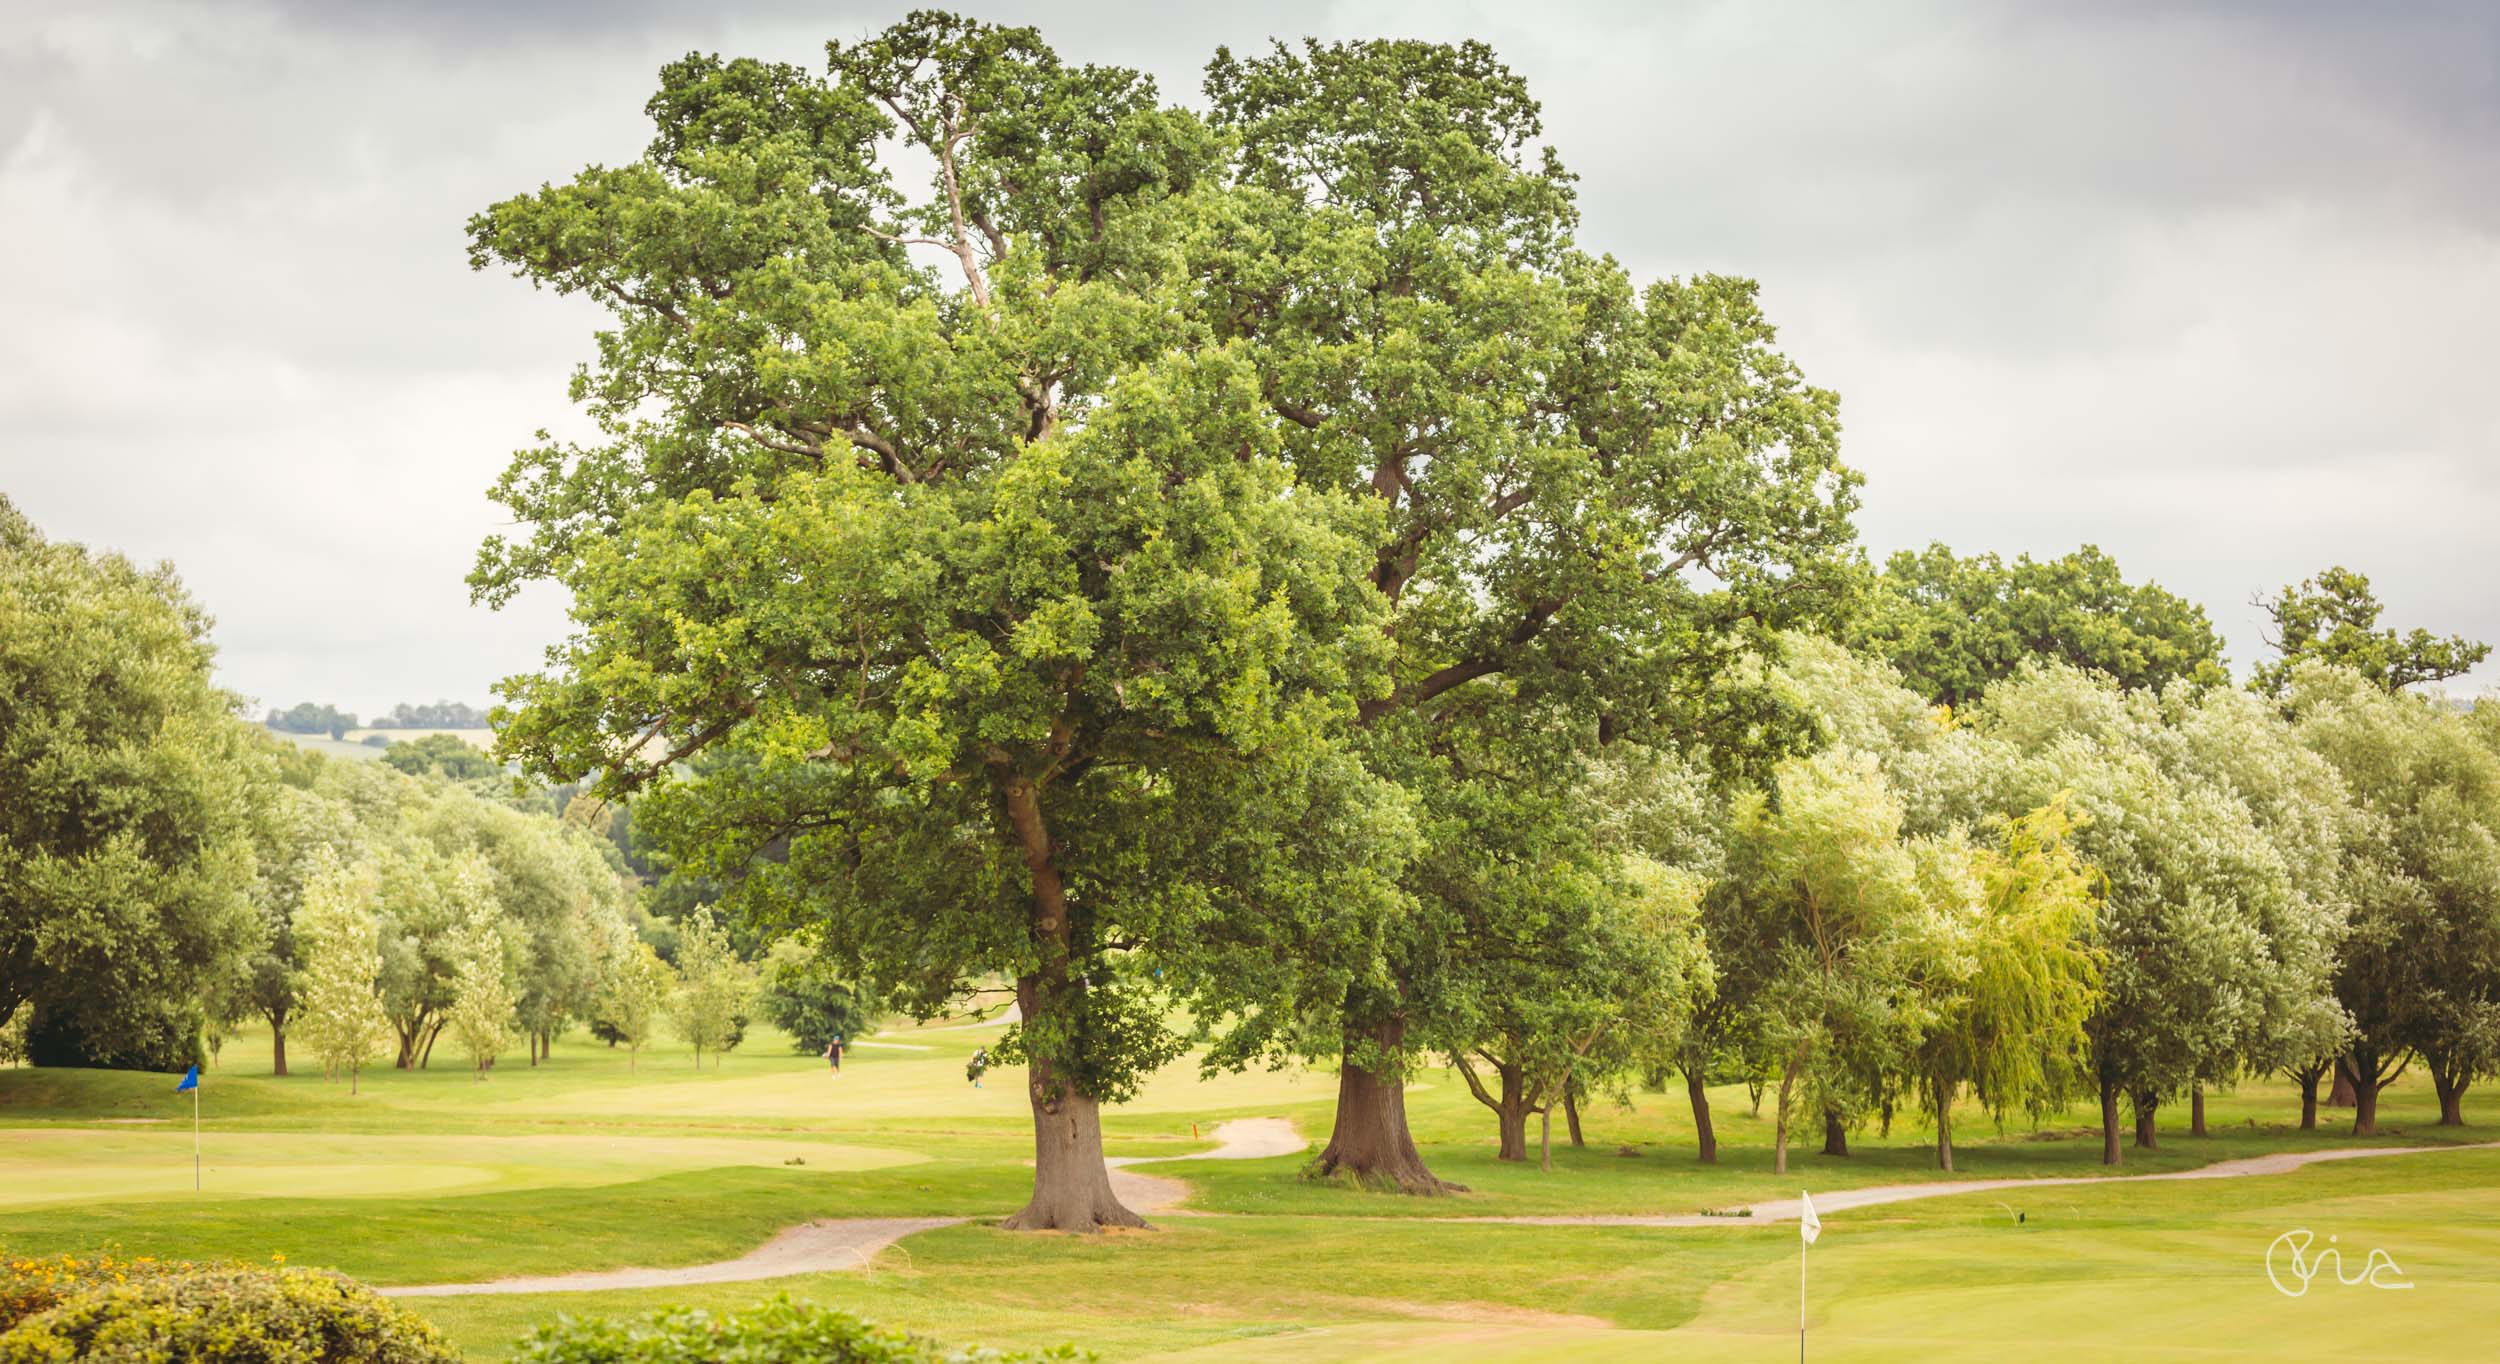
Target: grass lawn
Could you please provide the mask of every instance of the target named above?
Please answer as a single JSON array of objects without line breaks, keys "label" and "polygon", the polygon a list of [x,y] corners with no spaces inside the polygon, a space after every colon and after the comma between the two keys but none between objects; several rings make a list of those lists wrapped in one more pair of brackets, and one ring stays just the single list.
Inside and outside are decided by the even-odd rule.
[{"label": "grass lawn", "polygon": [[[83,1249],[331,1265],[379,1284],[437,1282],[733,1258],[793,1222],[833,1215],[997,1216],[1022,1202],[1031,1147],[1019,1074],[1001,1069],[972,1091],[962,1064],[996,1029],[901,1029],[867,1039],[837,1078],[763,1029],[715,1068],[668,1048],[639,1059],[574,1036],[539,1068],[509,1059],[480,1084],[459,1067],[368,1074],[358,1096],[315,1075],[268,1077],[266,1038],[232,1040],[203,1090],[203,1193],[190,1191],[191,1107],[167,1076],[0,1070],[0,1247],[15,1253]],[[1425,1075],[1410,1097],[1411,1119],[1434,1169],[1473,1188],[1467,1196],[1411,1201],[1300,1180],[1300,1159],[1171,1162],[1205,1216],[1168,1216],[1158,1232],[1091,1238],[1017,1236],[977,1223],[910,1236],[861,1273],[658,1290],[422,1299],[413,1304],[482,1358],[559,1313],[635,1313],[672,1303],[731,1307],[786,1292],[964,1343],[1022,1346],[1074,1341],[1115,1360],[1779,1359],[1795,1347],[1797,1240],[1792,1225],[1685,1229],[1490,1225],[1449,1219],[1519,1214],[1685,1212],[1814,1190],[1937,1178],[1922,1128],[1856,1133],[1848,1159],[1794,1152],[1788,1177],[1769,1174],[1769,1122],[1749,1116],[1741,1087],[1716,1092],[1723,1163],[1698,1167],[1681,1093],[1589,1106],[1586,1150],[1557,1145],[1553,1173],[1493,1160],[1492,1117],[1446,1076]],[[1811,1262],[1814,1359],[1994,1359],[2049,1344],[2064,1358],[2449,1359],[2500,1350],[2500,1151],[2448,1151],[2235,1180],[2068,1186],[1943,1198],[1832,1214]],[[1222,1118],[1276,1114],[1324,1137],[1335,1084],[1329,1075],[1199,1076],[1184,1062],[1106,1119],[1113,1154],[1186,1156]],[[2261,1152],[2353,1145],[2336,1113],[2319,1134],[2291,1131],[2297,1102],[2277,1084],[2254,1084],[2208,1104],[2213,1136],[2196,1140],[2166,1113],[2159,1151],[2129,1151],[2125,1174],[2182,1169]],[[2097,1174],[2098,1137],[2080,1112],[2037,1131],[1994,1132],[1977,1113],[1956,1118],[1958,1178]],[[2296,1301],[2267,1283],[2266,1244],[2295,1226],[2334,1236],[2353,1262],[2383,1247],[2416,1287],[2399,1293],[2318,1280]],[[2386,1098],[2379,1145],[2500,1141],[2500,1128],[2436,1129],[2428,1090],[2409,1081]]]}]

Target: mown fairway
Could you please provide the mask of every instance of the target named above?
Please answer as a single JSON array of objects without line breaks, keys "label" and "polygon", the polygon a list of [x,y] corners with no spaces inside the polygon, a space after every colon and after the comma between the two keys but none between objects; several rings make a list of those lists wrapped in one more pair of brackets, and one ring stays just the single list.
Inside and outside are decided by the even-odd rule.
[{"label": "mown fairway", "polygon": [[[962,1061],[992,1029],[890,1031],[855,1052],[838,1081],[761,1030],[715,1072],[674,1049],[627,1058],[577,1035],[536,1071],[509,1059],[482,1085],[451,1063],[425,1073],[369,1073],[359,1096],[309,1075],[274,1081],[248,1038],[229,1044],[205,1091],[205,1193],[190,1193],[190,1103],[158,1075],[0,1071],[0,1246],[13,1253],[92,1248],[331,1265],[384,1285],[730,1259],[795,1221],[849,1215],[997,1216],[1023,1199],[1031,1149],[1018,1074],[1000,1069],[972,1091]],[[958,1341],[1020,1346],[1072,1340],[1114,1359],[1785,1359],[1794,1348],[1797,1234],[1791,1225],[1679,1229],[1482,1224],[1448,1219],[1523,1214],[1686,1212],[1793,1193],[1934,1178],[1920,1130],[1860,1134],[1847,1160],[1802,1155],[1787,1179],[1770,1175],[1767,1124],[1748,1119],[1742,1088],[1721,1090],[1723,1165],[1694,1166],[1681,1096],[1642,1095],[1634,1113],[1593,1104],[1585,1151],[1558,1145],[1552,1174],[1493,1161],[1490,1118],[1456,1084],[1435,1075],[1413,1094],[1414,1119],[1435,1168],[1477,1192],[1419,1203],[1301,1182],[1298,1159],[1167,1164],[1208,1216],[1165,1216],[1157,1232],[1090,1238],[1011,1235],[977,1223],[911,1236],[862,1273],[632,1292],[425,1299],[413,1303],[481,1357],[556,1313],[634,1313],[671,1302],[730,1307],[786,1291]],[[2061,1357],[2347,1359],[2467,1358],[2500,1346],[2500,1150],[2327,1164],[2273,1177],[1985,1193],[1832,1213],[1813,1260],[1814,1358],[1981,1361],[2054,1345]],[[1334,1080],[1321,1074],[1200,1078],[1183,1065],[1108,1119],[1114,1155],[1173,1155],[1225,1117],[1285,1115],[1313,1138],[1326,1131]],[[2215,1100],[2207,1140],[2165,1121],[2159,1152],[2129,1152],[2128,1173],[2181,1169],[2265,1151],[2349,1145],[2338,1130],[2299,1135],[2291,1096],[2268,1084]],[[2384,1247],[2416,1287],[2399,1295],[2319,1280],[2297,1301],[2270,1287],[2262,1265],[2267,1242],[2295,1226],[2334,1236],[2354,1263]],[[2081,1117],[1996,1138],[1968,1113],[1958,1176],[2092,1174],[2098,1144]],[[2378,1144],[2500,1140],[2494,1128],[2432,1129],[2429,1095],[2408,1085],[2392,1096]]]}]

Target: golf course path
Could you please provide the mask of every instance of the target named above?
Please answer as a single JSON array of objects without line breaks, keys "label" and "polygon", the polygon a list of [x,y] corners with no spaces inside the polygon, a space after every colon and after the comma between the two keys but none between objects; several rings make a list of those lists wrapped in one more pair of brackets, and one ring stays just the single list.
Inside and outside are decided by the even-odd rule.
[{"label": "golf course path", "polygon": [[1157,1215],[1200,1215],[1182,1211],[1176,1206],[1190,1192],[1183,1182],[1168,1177],[1135,1173],[1129,1166],[1167,1161],[1213,1159],[1256,1159],[1300,1153],[1308,1145],[1286,1118],[1255,1118],[1230,1121],[1217,1126],[1211,1134],[1218,1144],[1213,1150],[1174,1156],[1106,1158],[1115,1192],[1123,1203],[1139,1213]]},{"label": "golf course path", "polygon": [[864,1269],[875,1254],[908,1234],[961,1223],[961,1218],[824,1219],[785,1229],[755,1250],[734,1260],[666,1269],[632,1268],[548,1276],[511,1278],[480,1283],[387,1287],[376,1290],[387,1297],[420,1297],[483,1294],[525,1294],[666,1287],[767,1279],[807,1273]]},{"label": "golf course path", "polygon": [[[964,1218],[823,1219],[785,1229],[759,1248],[734,1260],[666,1269],[634,1268],[464,1283],[379,1288],[385,1296],[403,1297],[546,1293],[667,1287],[767,1279],[801,1274],[866,1269],[875,1255],[909,1234],[964,1223]],[[1818,1213],[1963,1194],[2072,1185],[2218,1179],[2283,1174],[2317,1162],[2500,1148],[2495,1142],[2447,1146],[2351,1148],[2282,1153],[2225,1161],[2195,1169],[2128,1176],[2067,1176],[1941,1181],[1834,1190],[1819,1196]],[[1181,1160],[1269,1158],[1297,1154],[1306,1148],[1305,1140],[1284,1119],[1260,1118],[1229,1121],[1214,1129],[1214,1150],[1174,1156],[1107,1159],[1115,1190],[1124,1203],[1143,1214],[1195,1216],[1177,1206],[1190,1192],[1181,1180],[1136,1172],[1135,1165]],[[1429,1220],[1490,1224],[1554,1226],[1694,1227],[1756,1226],[1795,1221],[1801,1200],[1780,1198],[1711,1214],[1627,1215],[1479,1216]]]},{"label": "golf course path", "polygon": [[[757,1249],[734,1260],[664,1269],[636,1268],[505,1279],[478,1283],[405,1286],[377,1289],[387,1297],[425,1297],[482,1294],[529,1294],[666,1287],[768,1279],[802,1274],[866,1269],[876,1254],[909,1234],[962,1223],[965,1218],[822,1219],[785,1229]],[[1246,1119],[1225,1123],[1214,1129],[1215,1150],[1180,1156],[1107,1159],[1121,1200],[1142,1214],[1171,1215],[1189,1190],[1180,1180],[1131,1172],[1119,1167],[1152,1161],[1194,1159],[1248,1159],[1296,1153],[1306,1144],[1283,1119]]]},{"label": "golf course path", "polygon": [[[2288,1152],[2224,1161],[2188,1170],[2136,1175],[2023,1177],[1900,1184],[1836,1190],[1817,1196],[1817,1213],[1970,1193],[2074,1185],[2217,1179],[2283,1174],[2314,1163],[2360,1158],[2416,1155],[2439,1152],[2500,1148],[2498,1142],[2418,1147],[2377,1147]],[[1583,1215],[1466,1217],[1452,1220],[1518,1225],[1668,1227],[1739,1226],[1795,1221],[1801,1213],[1801,1199],[1780,1199],[1745,1205],[1719,1213],[1663,1215]]]}]

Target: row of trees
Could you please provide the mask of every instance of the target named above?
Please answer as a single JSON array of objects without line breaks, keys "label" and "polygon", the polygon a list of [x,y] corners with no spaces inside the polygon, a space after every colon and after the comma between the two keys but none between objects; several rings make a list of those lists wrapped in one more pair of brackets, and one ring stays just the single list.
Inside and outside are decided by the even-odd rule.
[{"label": "row of trees", "polygon": [[[1791,1114],[1822,1118],[1828,1153],[1845,1154],[1847,1131],[1907,1103],[1931,1116],[1941,1164],[1951,1168],[1951,1100],[1967,1092],[1999,1119],[2052,1113],[2078,1097],[2099,1100],[2106,1162],[2121,1160],[2121,1103],[2132,1109],[2136,1143],[2151,1146],[2157,1107],[2185,1101],[2201,1134],[2205,1092],[2274,1071],[2304,1082],[2303,1127],[2316,1125],[2316,1085],[2340,1060],[2356,1086],[2356,1132],[2374,1131],[2376,1092],[2412,1056],[2431,1068],[2450,1124],[2467,1081],[2492,1070],[2491,1015],[2500,990],[2500,715],[2489,704],[2471,713],[2381,688],[2357,671],[2306,661],[2288,672],[2280,699],[2179,681],[2157,694],[2063,664],[2025,663],[1958,715],[1907,689],[1887,666],[1802,638],[1772,676],[1821,719],[1830,749],[1783,762],[1762,788],[1738,793],[1724,817],[1673,837],[1719,845],[1699,914],[1712,968],[1670,1050],[1586,1064],[1592,1085],[1680,1069],[1689,1083],[1703,1160],[1716,1158],[1705,1085],[1740,1080],[1777,1093],[1776,1161],[1784,1168]],[[1654,1013],[1655,997],[1614,1004]]]},{"label": "row of trees", "polygon": [[638,1053],[663,1019],[702,1056],[734,1046],[758,1007],[811,1050],[871,1024],[874,1006],[795,942],[776,946],[762,988],[728,932],[682,887],[657,901],[673,918],[650,919],[622,819],[572,790],[523,791],[484,755],[446,735],[395,746],[438,761],[415,765],[341,762],[254,734],[235,698],[210,686],[207,624],[171,574],[48,540],[2,499],[0,506],[0,787],[11,794],[0,806],[0,1061],[179,1069],[245,1018],[269,1027],[275,1074],[288,1074],[291,1043],[349,1081],[381,1056],[402,1068],[424,1066],[445,1036],[480,1072],[517,1041],[536,1063],[566,1027],[582,1023]]},{"label": "row of trees", "polygon": [[[992,975],[1015,981],[1036,1143],[1035,1194],[1010,1225],[1081,1230],[1135,1223],[1104,1177],[1098,1111],[1210,1028],[1210,1064],[1329,1059],[1340,1068],[1338,1114],[1320,1170],[1422,1194],[1442,1189],[1407,1133],[1402,1087],[1420,1057],[1458,1057],[1518,1154],[1526,1116],[1679,1048],[1700,1075],[1765,1074],[1832,1135],[1903,1094],[1942,1110],[1963,1090],[2006,1112],[2084,1085],[2150,1102],[2265,1061],[2261,1021],[2298,1016],[2314,1040],[2335,1031],[2315,987],[2340,959],[2315,887],[2268,880],[2265,900],[2216,900],[2214,857],[2271,867],[2309,846],[2176,753],[2223,671],[2203,614],[2087,553],[2052,564],[1913,560],[1869,581],[1850,528],[1858,476],[1837,457],[1837,403],[1783,357],[1750,281],[1709,276],[1644,284],[1574,242],[1574,194],[1523,84],[1480,44],[1313,43],[1209,63],[1203,113],[1165,103],[1141,73],[1065,62],[1032,32],[924,12],[862,42],[829,44],[824,69],[694,55],[663,69],[644,155],[493,206],[470,222],[472,258],[609,309],[596,359],[574,387],[599,435],[522,450],[496,491],[521,531],[486,544],[471,583],[488,604],[547,579],[568,589],[576,628],[543,673],[508,682],[507,752],[552,781],[593,777],[684,870],[722,886],[753,932],[807,932],[899,1007],[927,1013]],[[1896,734],[1834,735],[1856,710],[1808,675],[1841,670],[1788,631],[1849,637],[1918,677]],[[1929,715],[2042,657],[2179,694],[2139,702],[2079,673],[2026,674],[2038,696],[2111,713],[2106,740],[1989,696],[1968,726]],[[2183,820],[2213,838],[2209,856],[2142,836],[2140,820]],[[1920,614],[1989,635],[1947,642]],[[2209,723],[2265,713],[2233,699]]]},{"label": "row of trees", "polygon": [[[398,704],[390,713],[373,719],[372,729],[405,728],[478,730],[488,727],[488,714],[461,702],[443,701],[427,705]],[[307,734],[327,733],[333,740],[358,727],[357,715],[327,704],[318,704],[307,701],[288,708],[270,708],[264,720],[265,726],[273,731]]]},{"label": "row of trees", "polygon": [[267,713],[264,723],[270,730],[288,733],[313,734],[327,733],[333,739],[341,739],[346,732],[358,727],[357,716],[329,705],[303,702],[286,709],[271,708]]}]

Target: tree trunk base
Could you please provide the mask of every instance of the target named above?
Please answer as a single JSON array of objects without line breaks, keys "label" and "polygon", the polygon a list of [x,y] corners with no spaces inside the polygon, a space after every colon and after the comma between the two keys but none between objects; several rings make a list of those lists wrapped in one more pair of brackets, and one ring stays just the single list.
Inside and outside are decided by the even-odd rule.
[{"label": "tree trunk base", "polygon": [[1037,1085],[1031,1096],[1035,1123],[1035,1188],[1028,1205],[999,1224],[1009,1230],[1091,1233],[1113,1228],[1141,1229],[1150,1226],[1144,1217],[1122,1204],[1113,1190],[1103,1156],[1098,1105],[1089,1098],[1065,1093],[1047,1100]]},{"label": "tree trunk base", "polygon": [[[1334,1125],[1328,1145],[1305,1173],[1318,1179],[1345,1179],[1364,1189],[1414,1196],[1433,1196],[1465,1191],[1465,1186],[1440,1179],[1428,1169],[1413,1141],[1406,1119],[1402,1079],[1369,1073],[1350,1059],[1340,1066],[1340,1088]],[[1395,1055],[1402,1044],[1403,1024],[1392,1022],[1366,1029],[1367,1038],[1385,1054]]]},{"label": "tree trunk base", "polygon": [[1687,1089],[1696,1129],[1698,1162],[1705,1164],[1717,1164],[1717,1145],[1713,1120],[1704,1080],[1700,1075],[1688,1072],[1686,1076]]}]

